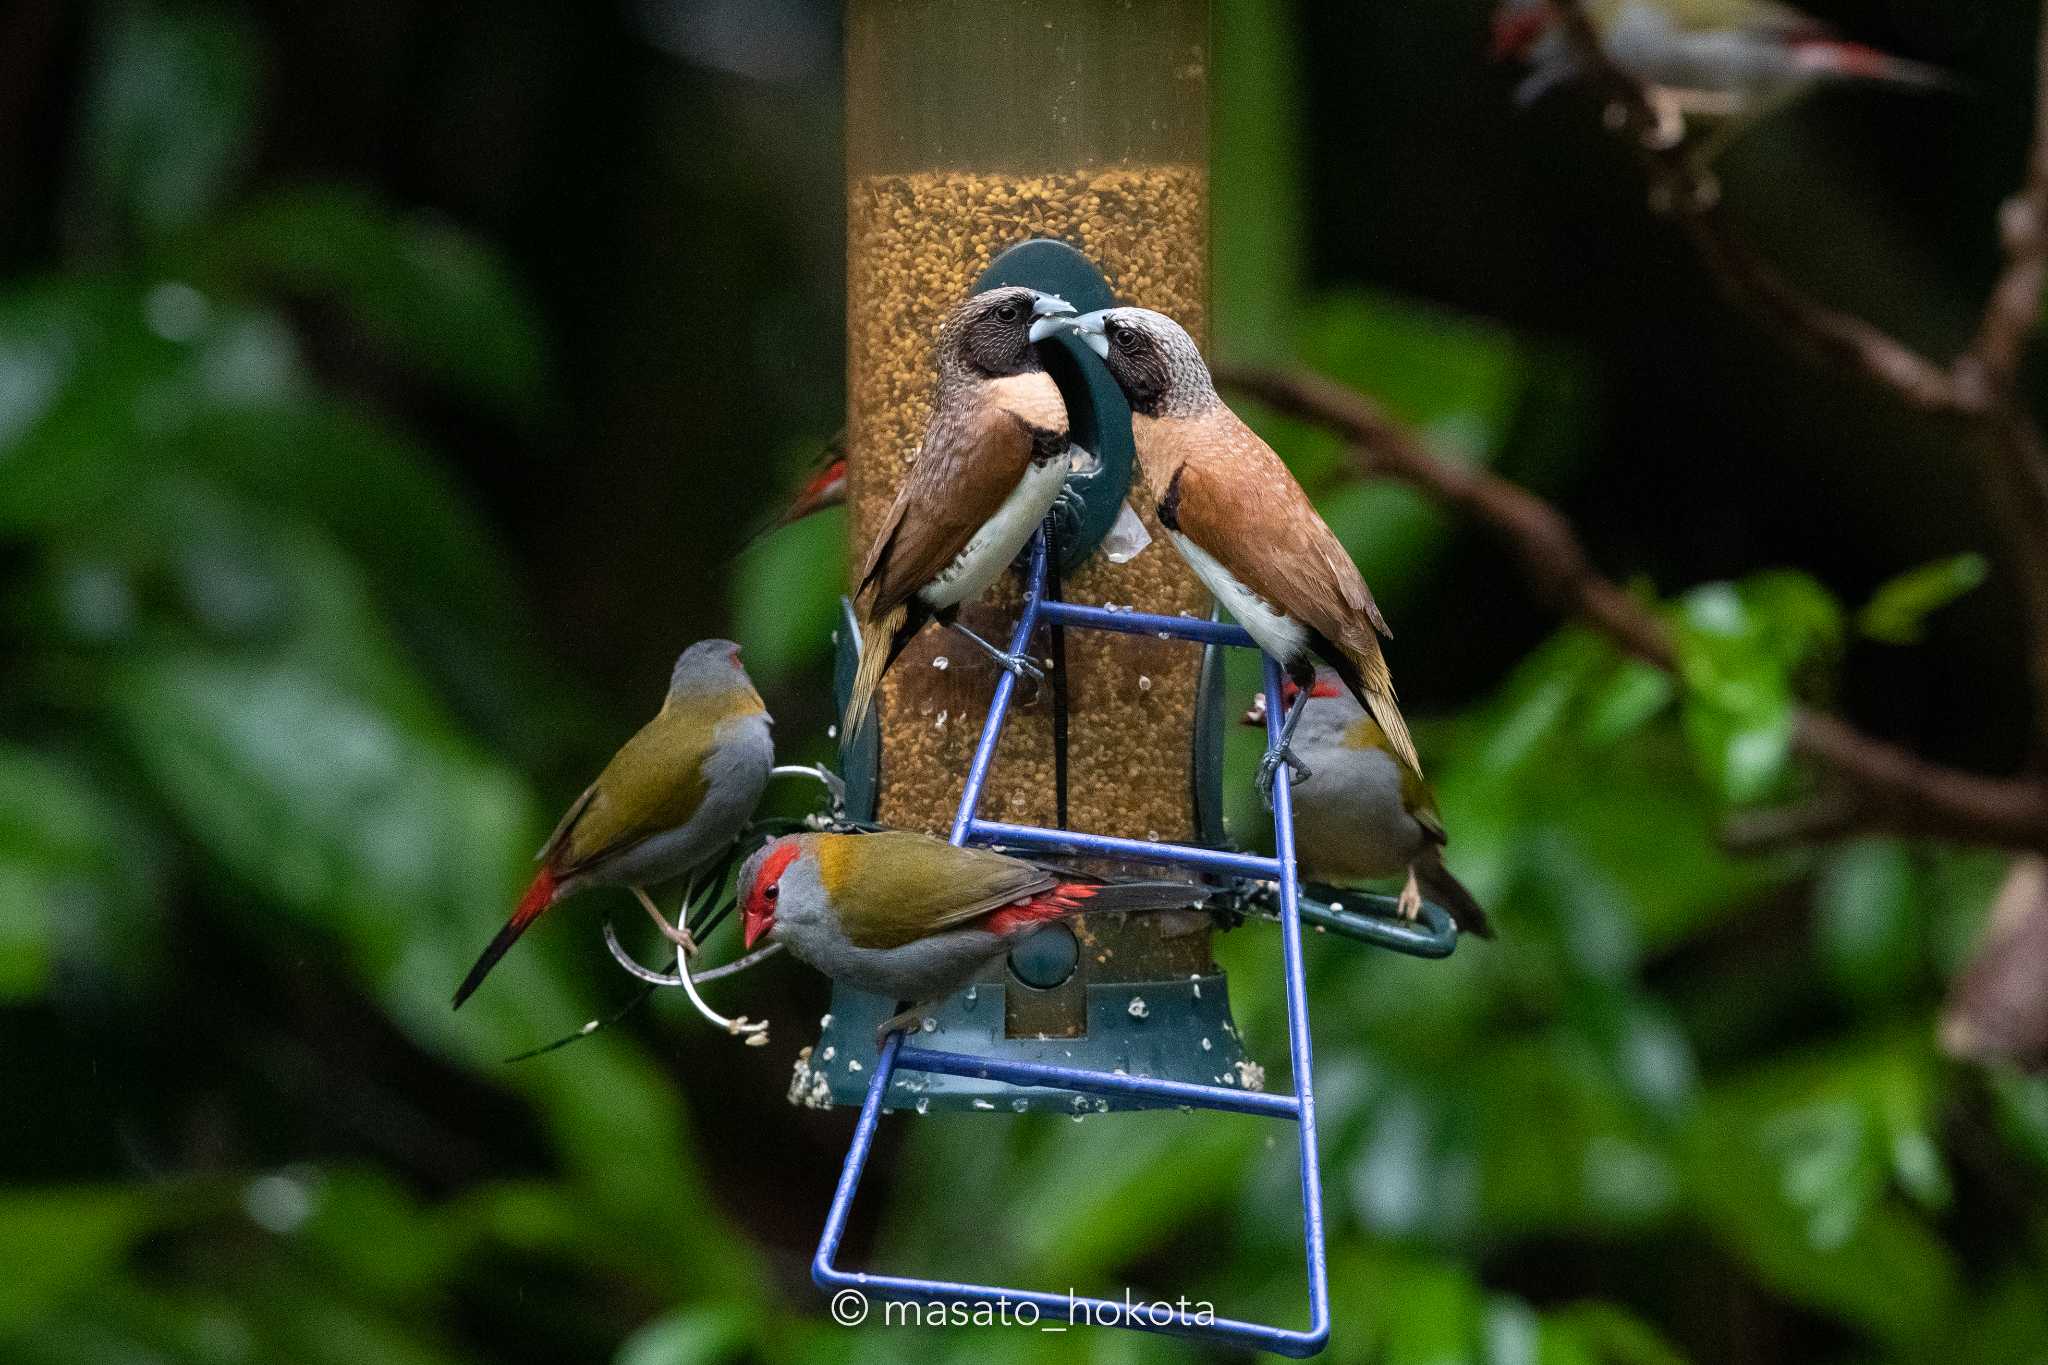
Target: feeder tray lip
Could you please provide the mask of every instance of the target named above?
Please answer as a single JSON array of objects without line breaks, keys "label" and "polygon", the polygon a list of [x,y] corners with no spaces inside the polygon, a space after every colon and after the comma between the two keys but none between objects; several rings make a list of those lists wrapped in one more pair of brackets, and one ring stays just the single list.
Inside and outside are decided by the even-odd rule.
[{"label": "feeder tray lip", "polygon": [[[1204,1084],[1260,1088],[1263,1070],[1247,1057],[1229,1007],[1226,978],[1220,971],[1178,980],[1089,983],[1085,1036],[1014,1038],[1004,1036],[1007,990],[1031,988],[1009,980],[1001,967],[930,1012],[935,1028],[910,1034],[905,1042],[936,1050]],[[830,1015],[790,1089],[794,1102],[858,1107],[864,1100],[878,1055],[875,1028],[897,1012],[895,1002],[835,984]],[[891,1111],[1049,1113],[1071,1116],[1155,1107],[1123,1099],[899,1069],[892,1078],[883,1106]]]}]

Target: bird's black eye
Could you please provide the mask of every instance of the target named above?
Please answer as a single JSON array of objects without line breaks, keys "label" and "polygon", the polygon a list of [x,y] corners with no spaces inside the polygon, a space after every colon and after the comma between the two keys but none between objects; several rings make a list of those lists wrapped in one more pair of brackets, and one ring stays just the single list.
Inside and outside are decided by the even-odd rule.
[{"label": "bird's black eye", "polygon": [[771,883],[763,890],[763,896],[767,900],[772,902],[779,898],[779,885]]},{"label": "bird's black eye", "polygon": [[1016,303],[1004,303],[995,310],[995,315],[998,320],[1007,323],[1016,322],[1021,316],[1021,309]]},{"label": "bird's black eye", "polygon": [[1139,339],[1137,332],[1130,327],[1119,326],[1113,329],[1112,336],[1113,343],[1118,349],[1127,353],[1133,351],[1138,347]]}]

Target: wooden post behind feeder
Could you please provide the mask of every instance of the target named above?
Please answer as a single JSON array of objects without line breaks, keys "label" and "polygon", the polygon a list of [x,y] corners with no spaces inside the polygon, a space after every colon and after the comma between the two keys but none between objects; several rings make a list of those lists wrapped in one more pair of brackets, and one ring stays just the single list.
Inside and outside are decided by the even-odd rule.
[{"label": "wooden post behind feeder", "polygon": [[[1057,292],[1083,312],[1117,303],[1158,308],[1206,342],[1208,324],[1207,7],[1205,0],[1053,0],[1006,4],[935,0],[853,0],[847,18],[848,390],[849,560],[860,559],[908,472],[931,408],[933,340],[945,315],[968,294],[1006,282]],[[932,1017],[945,1047],[1211,1083],[1242,1084],[1247,1075],[1203,914],[1094,917],[1040,933]],[[1215,838],[1213,802],[1198,812],[1197,789],[1220,761],[1219,694],[1204,697],[1205,655],[1181,642],[1089,631],[1063,638],[1067,827],[1155,842]],[[950,831],[999,672],[971,642],[934,625],[908,648],[883,682],[869,753],[844,755],[857,814],[942,835]],[[1056,574],[1066,600],[1177,616],[1210,614],[1210,595],[1163,539],[1141,484],[1131,485],[1128,410],[1105,375],[1054,359],[1049,365],[1066,396],[1077,442],[1101,459],[1097,473],[1072,481],[1086,511],[1064,526]],[[983,819],[1057,827],[1053,680],[1013,705],[979,805]],[[865,1092],[875,1025],[897,1005],[842,989],[794,1096],[856,1104]],[[904,1074],[887,1096],[890,1107],[1068,1109],[1072,1096],[980,1080]],[[1126,495],[1159,544],[1121,565],[1096,550]],[[1007,638],[1022,596],[1014,575],[961,617],[987,639]],[[849,670],[856,632],[841,624],[842,674]],[[1030,652],[1046,660],[1055,644],[1041,629]]]}]

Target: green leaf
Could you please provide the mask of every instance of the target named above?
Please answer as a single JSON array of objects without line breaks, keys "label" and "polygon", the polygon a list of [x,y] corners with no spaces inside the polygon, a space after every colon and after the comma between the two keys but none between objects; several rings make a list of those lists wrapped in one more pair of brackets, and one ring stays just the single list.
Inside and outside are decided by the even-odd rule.
[{"label": "green leaf", "polygon": [[671,1313],[639,1329],[621,1346],[613,1365],[710,1365],[745,1355],[749,1343],[746,1322],[734,1308],[720,1308]]},{"label": "green leaf", "polygon": [[1758,800],[1774,790],[1789,760],[1798,679],[1806,667],[1839,651],[1842,615],[1832,596],[1805,575],[1782,572],[1760,575],[1744,584],[1712,583],[1690,591],[1678,604],[1676,637],[1680,675],[1685,687],[1684,730],[1702,769],[1727,800],[1741,804]]},{"label": "green leaf", "polygon": [[527,420],[536,415],[545,396],[546,371],[542,324],[536,306],[502,259],[479,241],[440,221],[400,212],[357,190],[322,186],[274,193],[245,209],[207,235],[200,258],[204,278],[338,302],[376,344],[421,372],[506,416]]},{"label": "green leaf", "polygon": [[1980,586],[1989,575],[1989,561],[1978,553],[1963,553],[1910,570],[1882,585],[1857,615],[1857,628],[1867,637],[1887,644],[1908,645],[1918,643],[1923,636],[1926,618]]},{"label": "green leaf", "polygon": [[224,11],[135,1],[101,9],[105,16],[86,80],[76,218],[90,238],[103,239],[119,228],[152,240],[199,223],[223,202],[249,155],[262,75],[261,56],[247,27]]},{"label": "green leaf", "polygon": [[167,1223],[216,1211],[224,1202],[219,1193],[197,1188],[85,1187],[0,1192],[0,1263],[9,1269],[0,1278],[0,1337],[19,1330],[72,1296],[86,1293],[143,1239]]},{"label": "green leaf", "polygon": [[1826,857],[1815,891],[1818,945],[1822,962],[1835,986],[1850,998],[1876,1004],[1892,1000],[1909,987],[1919,972],[1919,890],[1911,853],[1897,841],[1870,839],[1846,844]]}]

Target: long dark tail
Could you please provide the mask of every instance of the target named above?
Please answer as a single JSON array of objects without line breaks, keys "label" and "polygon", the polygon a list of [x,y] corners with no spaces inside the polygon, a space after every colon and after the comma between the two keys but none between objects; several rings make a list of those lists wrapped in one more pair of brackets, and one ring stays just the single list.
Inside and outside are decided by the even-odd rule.
[{"label": "long dark tail", "polygon": [[480,956],[454,995],[452,1008],[459,1009],[529,925],[554,902],[557,886],[553,872],[544,866],[538,873],[509,919]]},{"label": "long dark tail", "polygon": [[1470,892],[1443,864],[1440,851],[1432,845],[1414,863],[1417,882],[1427,898],[1443,906],[1450,914],[1459,931],[1490,939],[1495,935],[1488,916]]},{"label": "long dark tail", "polygon": [[875,696],[885,673],[930,617],[930,613],[921,602],[913,599],[878,617],[865,619],[861,627],[859,658],[842,725],[845,742],[850,745],[870,718]]}]

